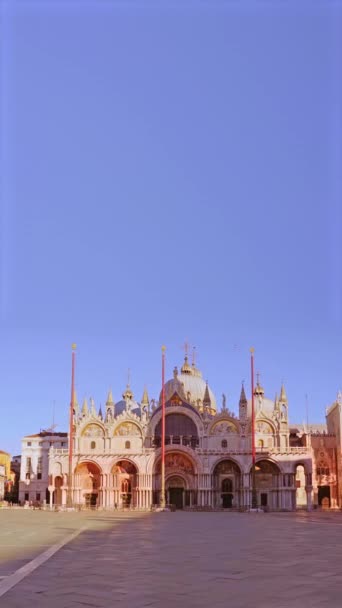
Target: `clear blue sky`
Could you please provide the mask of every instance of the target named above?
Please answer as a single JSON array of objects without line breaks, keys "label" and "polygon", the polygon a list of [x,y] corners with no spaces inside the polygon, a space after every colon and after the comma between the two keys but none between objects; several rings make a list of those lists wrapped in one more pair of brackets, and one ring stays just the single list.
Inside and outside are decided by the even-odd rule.
[{"label": "clear blue sky", "polygon": [[309,396],[310,420],[324,422],[325,406],[333,401],[342,382],[342,280],[341,133],[342,9],[341,2],[227,2],[197,2],[13,1],[1,3],[1,219],[0,448],[19,453],[21,436],[51,425],[53,400],[57,430],[66,430],[70,387],[71,342],[77,342],[77,389],[79,399],[93,395],[97,405],[104,404],[109,386],[119,401],[130,367],[134,394],[140,399],[146,382],[151,397],[157,397],[160,386],[160,346],[167,345],[167,374],[183,360],[181,346],[186,338],[198,348],[198,364],[219,399],[225,391],[229,408],[236,410],[242,378],[249,388],[249,346],[256,347],[256,364],[268,396],[273,398],[283,378],[288,392],[291,421],[301,422],[305,416],[305,393]]}]

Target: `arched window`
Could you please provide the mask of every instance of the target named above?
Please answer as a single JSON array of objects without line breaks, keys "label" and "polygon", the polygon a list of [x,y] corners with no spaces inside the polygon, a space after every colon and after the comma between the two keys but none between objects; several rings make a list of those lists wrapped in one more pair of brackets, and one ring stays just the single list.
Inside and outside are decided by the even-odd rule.
[{"label": "arched window", "polygon": [[264,441],[261,439],[259,439],[258,442],[258,447],[263,448],[264,446]]},{"label": "arched window", "polygon": [[222,448],[227,448],[227,440],[222,440],[221,445]]},{"label": "arched window", "polygon": [[95,449],[96,447],[96,443],[95,441],[91,441],[90,447],[92,448],[90,449]]},{"label": "arched window", "polygon": [[131,445],[130,441],[126,441],[125,443],[125,447],[126,449],[130,449]]}]

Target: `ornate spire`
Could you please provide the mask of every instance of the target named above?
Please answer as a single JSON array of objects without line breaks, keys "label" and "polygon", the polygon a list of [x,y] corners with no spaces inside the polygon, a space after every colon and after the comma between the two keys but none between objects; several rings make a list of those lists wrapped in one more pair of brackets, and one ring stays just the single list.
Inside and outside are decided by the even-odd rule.
[{"label": "ornate spire", "polygon": [[124,400],[127,401],[133,400],[133,398],[134,396],[130,386],[130,368],[128,371],[128,379],[125,392],[122,394]]},{"label": "ornate spire", "polygon": [[287,403],[287,397],[284,385],[284,383],[282,383],[281,388],[280,394],[280,398],[279,401]]},{"label": "ornate spire", "polygon": [[276,392],[274,403],[274,408],[275,410],[279,409],[279,402],[278,395]]},{"label": "ornate spire", "polygon": [[143,396],[141,401],[141,405],[146,405],[148,408],[149,404],[149,399],[147,389],[145,385]]},{"label": "ornate spire", "polygon": [[112,393],[112,389],[110,389],[108,393],[106,404],[107,405],[105,406],[114,405],[114,402]]},{"label": "ornate spire", "polygon": [[88,413],[88,407],[87,400],[85,397],[83,402],[82,409],[82,415],[86,416]]},{"label": "ornate spire", "polygon": [[206,409],[210,409],[211,407],[211,400],[209,392],[208,382],[207,380],[203,401],[203,408]]},{"label": "ornate spire", "polygon": [[245,405],[247,404],[247,400],[244,387],[244,383],[242,383],[241,391],[240,396],[239,402],[240,406],[241,404]]},{"label": "ornate spire", "polygon": [[77,408],[79,404],[78,403],[76,389],[74,389],[73,394],[73,404],[75,408]]},{"label": "ornate spire", "polygon": [[91,396],[90,401],[90,411],[93,416],[97,416],[96,408],[94,399]]},{"label": "ornate spire", "polygon": [[98,413],[98,417],[101,419],[103,419],[101,404],[100,405]]}]

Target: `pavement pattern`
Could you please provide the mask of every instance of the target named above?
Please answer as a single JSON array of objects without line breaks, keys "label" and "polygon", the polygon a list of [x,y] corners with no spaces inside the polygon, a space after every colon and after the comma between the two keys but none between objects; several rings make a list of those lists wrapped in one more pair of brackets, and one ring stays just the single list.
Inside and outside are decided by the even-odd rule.
[{"label": "pavement pattern", "polygon": [[[185,608],[227,608],[342,608],[342,513],[305,513],[301,514],[273,513],[196,512],[156,513],[112,513],[92,514],[28,512],[15,515],[0,513],[0,544],[11,525],[19,545],[9,553],[10,560],[0,554],[0,572],[4,580],[22,560],[29,560],[62,536],[86,527],[80,534],[0,598],[0,608],[50,608],[111,607],[130,608],[157,607],[170,608],[179,605]],[[29,536],[33,529],[40,534]]]}]

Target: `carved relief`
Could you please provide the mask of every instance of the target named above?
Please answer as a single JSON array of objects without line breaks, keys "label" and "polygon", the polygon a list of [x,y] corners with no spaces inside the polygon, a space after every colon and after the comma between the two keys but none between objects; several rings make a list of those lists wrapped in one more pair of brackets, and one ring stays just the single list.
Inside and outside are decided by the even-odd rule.
[{"label": "carved relief", "polygon": [[215,474],[230,474],[232,473],[236,474],[240,474],[240,471],[238,466],[232,461],[221,461],[223,462],[219,462],[215,468]]},{"label": "carved relief", "polygon": [[258,421],[256,424],[256,430],[258,433],[269,434],[273,434],[273,431],[271,426],[266,422],[262,421]]},{"label": "carved relief", "polygon": [[84,430],[82,434],[82,436],[87,437],[103,437],[104,435],[103,429],[98,425],[94,424],[89,424]]},{"label": "carved relief", "polygon": [[[167,454],[165,460],[165,468],[168,470],[172,469],[180,471],[183,471],[187,473],[194,473],[193,465],[191,461],[185,456],[181,454]],[[161,473],[161,464],[159,461],[157,468],[157,473]]]},{"label": "carved relief", "polygon": [[121,424],[116,428],[114,432],[114,436],[126,436],[130,435],[137,436],[141,436],[141,433],[139,427],[135,424],[130,422],[126,422]]},{"label": "carved relief", "polygon": [[212,429],[211,432],[212,435],[220,435],[230,433],[237,433],[237,429],[235,425],[231,422],[229,421],[223,421],[216,423]]}]

